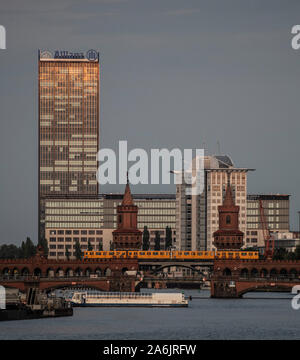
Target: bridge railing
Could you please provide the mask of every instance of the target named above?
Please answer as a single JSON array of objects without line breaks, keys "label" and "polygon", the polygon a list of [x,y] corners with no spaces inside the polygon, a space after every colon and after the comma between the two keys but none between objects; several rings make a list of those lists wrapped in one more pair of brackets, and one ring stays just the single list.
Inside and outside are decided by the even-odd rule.
[{"label": "bridge railing", "polygon": [[70,281],[74,280],[75,281],[79,279],[93,280],[106,279],[112,277],[110,276],[102,276],[92,277],[84,275],[72,276],[49,276],[51,277],[43,276],[34,276],[30,275],[26,276],[10,275],[3,275],[5,276],[0,276],[0,282],[3,281],[41,281],[45,280],[48,281],[52,281],[65,280]]},{"label": "bridge railing", "polygon": [[262,277],[250,276],[228,276],[222,275],[224,276],[213,275],[212,277],[213,281],[214,279],[221,280],[251,281],[263,282],[264,281],[272,281],[274,282],[279,281],[283,282],[281,281],[292,282],[290,281],[296,282],[300,282],[300,278],[287,275],[269,276]]}]

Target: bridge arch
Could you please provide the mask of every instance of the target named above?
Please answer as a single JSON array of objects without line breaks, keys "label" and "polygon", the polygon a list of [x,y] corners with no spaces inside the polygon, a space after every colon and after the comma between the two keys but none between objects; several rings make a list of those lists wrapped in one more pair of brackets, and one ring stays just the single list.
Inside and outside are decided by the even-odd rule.
[{"label": "bridge arch", "polygon": [[18,267],[14,267],[13,269],[13,273],[12,271],[13,275],[19,275],[20,273],[20,271]]},{"label": "bridge arch", "polygon": [[35,276],[41,276],[42,274],[42,270],[41,269],[37,267],[37,268],[34,269],[33,274]]},{"label": "bridge arch", "polygon": [[285,268],[281,268],[283,269],[280,269],[279,275],[281,276],[279,277],[287,277],[288,273],[286,269]]},{"label": "bridge arch", "polygon": [[267,277],[268,275],[268,273],[267,269],[263,268],[260,270],[260,277]]},{"label": "bridge arch", "polygon": [[90,275],[92,272],[91,268],[87,267],[85,270],[85,276],[90,276]]},{"label": "bridge arch", "polygon": [[[259,285],[251,286],[248,288],[238,291],[238,296],[241,297],[245,294],[249,292],[254,292],[259,290],[263,290],[267,291],[270,290],[274,291],[274,287],[263,284],[257,284]],[[281,289],[284,291],[291,291],[292,288],[294,284],[291,284],[287,283],[285,284],[280,286],[280,290]]]},{"label": "bridge arch", "polygon": [[298,273],[296,269],[294,268],[292,268],[289,273],[290,277],[295,278],[297,277]]},{"label": "bridge arch", "polygon": [[6,267],[2,270],[2,274],[5,275],[9,275],[11,271],[8,267]]},{"label": "bridge arch", "polygon": [[56,276],[59,277],[63,277],[64,275],[64,270],[60,267],[59,266],[56,270]]},{"label": "bridge arch", "polygon": [[270,277],[277,277],[277,269],[276,268],[272,268],[270,271]]},{"label": "bridge arch", "polygon": [[83,272],[82,268],[78,267],[77,267],[74,272],[74,275],[77,276],[82,276]]},{"label": "bridge arch", "polygon": [[76,284],[76,286],[72,285],[69,283],[59,283],[61,284],[53,285],[44,289],[46,293],[61,289],[70,289],[70,290],[74,289],[74,290],[82,288],[83,289],[87,289],[85,288],[101,291],[107,291],[107,289],[102,285],[93,285],[87,284],[89,285],[82,283],[84,284]]},{"label": "bridge arch", "polygon": [[223,276],[231,276],[231,274],[232,274],[230,269],[227,267],[223,270]]},{"label": "bridge arch", "polygon": [[251,277],[258,277],[258,270],[256,268],[252,268],[251,271]]},{"label": "bridge arch", "polygon": [[53,268],[51,267],[47,269],[46,272],[46,276],[49,277],[54,277],[55,276],[55,272]]},{"label": "bridge arch", "polygon": [[203,271],[200,269],[196,269],[195,267],[187,265],[181,264],[167,264],[162,266],[155,268],[157,269],[153,269],[152,274],[157,274],[161,272],[163,272],[164,269],[175,267],[178,268],[182,268],[190,270],[193,272],[195,272],[204,276]]},{"label": "bridge arch", "polygon": [[95,270],[95,274],[99,276],[101,276],[102,273],[101,268],[97,267]]},{"label": "bridge arch", "polygon": [[72,277],[74,274],[74,272],[72,268],[67,268],[65,272],[65,275],[68,277]]},{"label": "bridge arch", "polygon": [[105,267],[104,274],[106,276],[111,276],[112,272],[110,268],[108,266],[106,269]]},{"label": "bridge arch", "polygon": [[29,269],[26,267],[24,267],[21,271],[21,275],[24,276],[30,275],[29,274]]},{"label": "bridge arch", "polygon": [[241,271],[240,275],[242,276],[240,277],[248,277],[249,276],[249,272],[247,268],[243,268]]}]

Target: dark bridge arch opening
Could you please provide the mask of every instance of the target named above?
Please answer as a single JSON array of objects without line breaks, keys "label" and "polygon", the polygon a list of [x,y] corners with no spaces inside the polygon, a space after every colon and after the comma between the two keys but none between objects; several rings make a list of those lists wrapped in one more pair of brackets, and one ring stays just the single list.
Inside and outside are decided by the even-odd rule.
[{"label": "dark bridge arch opening", "polygon": [[241,271],[241,277],[245,277],[244,278],[248,277],[249,273],[247,268],[243,268]]},{"label": "dark bridge arch opening", "polygon": [[254,269],[251,269],[251,277],[258,277],[258,270],[256,268],[252,268]]},{"label": "dark bridge arch opening", "polygon": [[39,278],[42,274],[42,272],[40,268],[35,268],[33,272],[34,277],[35,276],[39,276]]},{"label": "dark bridge arch opening", "polygon": [[223,276],[231,276],[231,270],[229,268],[225,268],[223,271]]}]

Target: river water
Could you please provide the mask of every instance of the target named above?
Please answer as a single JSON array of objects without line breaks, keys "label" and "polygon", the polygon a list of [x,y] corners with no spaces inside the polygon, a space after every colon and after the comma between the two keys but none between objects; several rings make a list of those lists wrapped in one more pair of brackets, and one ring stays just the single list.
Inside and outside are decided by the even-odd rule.
[{"label": "river water", "polygon": [[300,310],[293,310],[291,306],[291,294],[285,293],[250,293],[245,295],[243,299],[209,299],[209,291],[185,290],[185,295],[192,295],[193,299],[188,308],[74,308],[74,317],[68,317],[45,319],[0,322],[0,339],[74,339],[89,339],[93,340],[110,339],[146,339],[150,340],[163,339],[185,340],[192,339],[300,339]]}]

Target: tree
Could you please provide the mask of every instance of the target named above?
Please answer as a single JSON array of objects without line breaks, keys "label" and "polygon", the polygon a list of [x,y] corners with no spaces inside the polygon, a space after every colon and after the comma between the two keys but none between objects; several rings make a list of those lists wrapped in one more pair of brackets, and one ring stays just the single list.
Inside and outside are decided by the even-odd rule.
[{"label": "tree", "polygon": [[39,240],[38,245],[42,247],[44,254],[47,258],[48,254],[48,243],[46,239],[44,238],[43,238]]},{"label": "tree", "polygon": [[30,237],[27,237],[26,240],[24,250],[24,258],[29,258],[33,257],[36,253],[36,248],[32,241],[31,241]]},{"label": "tree", "polygon": [[143,244],[142,246],[143,250],[149,250],[150,245],[150,241],[149,240],[150,236],[147,226],[144,226],[143,235]]},{"label": "tree", "polygon": [[155,234],[155,245],[154,250],[159,251],[160,249],[160,236],[159,231],[156,231]]},{"label": "tree", "polygon": [[170,249],[172,246],[172,232],[171,228],[167,226],[166,229],[165,246],[165,250],[170,250]]},{"label": "tree", "polygon": [[274,260],[283,260],[287,259],[288,255],[288,251],[284,248],[277,248],[274,250],[273,259]]},{"label": "tree", "polygon": [[295,251],[295,256],[297,260],[300,260],[300,245],[297,245]]},{"label": "tree", "polygon": [[100,237],[99,244],[99,251],[103,251],[103,242],[101,238]]},{"label": "tree", "polygon": [[69,247],[70,246],[66,245],[65,252],[65,256],[67,259],[68,261],[70,259],[70,255],[71,255],[69,251]]},{"label": "tree", "polygon": [[93,251],[93,246],[91,244],[90,240],[88,240],[88,251]]},{"label": "tree", "polygon": [[83,256],[80,245],[78,238],[75,243],[75,256],[77,260],[81,260],[82,258],[82,254]]}]

